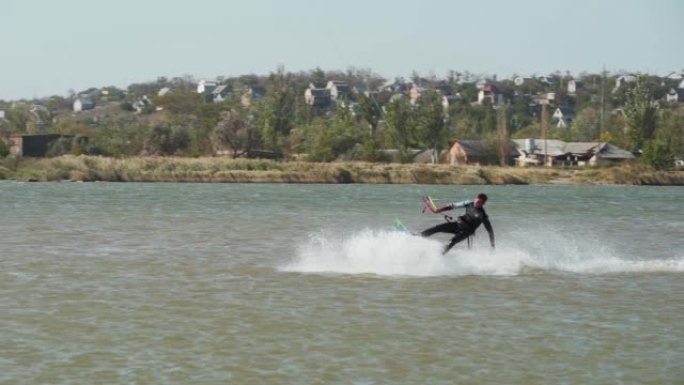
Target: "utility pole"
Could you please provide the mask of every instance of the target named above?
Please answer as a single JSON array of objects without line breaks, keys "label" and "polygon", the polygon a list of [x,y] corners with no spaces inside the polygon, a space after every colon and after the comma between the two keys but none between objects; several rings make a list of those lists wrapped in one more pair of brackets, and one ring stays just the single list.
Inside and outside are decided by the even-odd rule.
[{"label": "utility pole", "polygon": [[507,162],[510,152],[509,146],[510,136],[510,132],[508,126],[508,122],[507,118],[509,105],[509,102],[505,102],[507,103],[501,106],[498,112],[498,120],[499,146],[499,161],[501,166],[508,166]]},{"label": "utility pole", "polygon": [[548,165],[548,152],[547,143],[548,121],[548,112],[547,108],[548,104],[548,95],[542,102],[541,123],[540,121],[541,126],[542,134],[544,142],[544,166],[547,167]]},{"label": "utility pole", "polygon": [[602,69],[601,88],[601,98],[600,115],[599,130],[597,140],[597,147],[595,155],[595,162],[598,163],[598,158],[600,150],[601,136],[604,130],[604,125],[605,103],[605,83],[606,75],[605,64]]}]

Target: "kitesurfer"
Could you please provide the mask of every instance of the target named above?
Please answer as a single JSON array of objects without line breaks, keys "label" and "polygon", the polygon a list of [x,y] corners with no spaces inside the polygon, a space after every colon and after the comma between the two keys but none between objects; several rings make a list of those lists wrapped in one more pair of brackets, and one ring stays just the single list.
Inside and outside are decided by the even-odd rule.
[{"label": "kitesurfer", "polygon": [[453,221],[450,217],[446,216],[447,222],[436,225],[421,232],[420,235],[424,237],[428,237],[435,233],[441,232],[454,234],[452,238],[442,251],[444,255],[456,244],[464,240],[473,235],[478,227],[483,224],[488,233],[491,247],[495,248],[495,240],[492,226],[484,209],[484,205],[488,198],[486,194],[480,192],[474,200],[468,200],[448,204],[439,208],[435,206],[431,199],[427,197],[423,198],[425,208],[436,214],[457,208],[465,208],[465,214],[458,217]]}]

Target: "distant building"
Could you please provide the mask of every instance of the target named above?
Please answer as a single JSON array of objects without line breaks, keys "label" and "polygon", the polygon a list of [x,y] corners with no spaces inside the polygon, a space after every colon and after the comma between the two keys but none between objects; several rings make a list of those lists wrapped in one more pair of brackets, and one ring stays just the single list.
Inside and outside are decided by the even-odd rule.
[{"label": "distant building", "polygon": [[329,92],[330,97],[332,101],[336,101],[341,99],[345,99],[349,96],[350,92],[350,87],[346,82],[338,81],[329,81],[326,86],[326,90]]},{"label": "distant building", "polygon": [[73,111],[78,112],[94,109],[95,105],[94,101],[89,97],[85,97],[81,96],[76,99],[73,104]]},{"label": "distant building", "polygon": [[220,103],[222,102],[232,94],[233,90],[234,89],[230,86],[226,85],[221,85],[217,87],[212,91],[213,101],[216,103]]},{"label": "distant building", "polygon": [[670,90],[666,95],[666,101],[670,103],[675,103],[684,102],[684,88],[678,88],[676,89],[670,89]]},{"label": "distant building", "polygon": [[503,103],[503,96],[495,85],[486,82],[478,92],[478,104],[482,104],[487,100],[493,105],[497,106]]},{"label": "distant building", "polygon": [[578,89],[582,86],[582,82],[578,80],[572,79],[568,81],[567,86],[567,91],[569,95],[576,95]]},{"label": "distant building", "polygon": [[567,128],[571,126],[575,115],[575,111],[572,107],[562,106],[557,108],[552,115],[552,119],[556,122],[556,126],[559,128]]},{"label": "distant building", "polygon": [[207,94],[212,93],[214,89],[218,88],[218,82],[215,80],[210,80],[202,79],[204,80],[200,80],[197,86],[197,93],[202,94]]},{"label": "distant building", "polygon": [[422,93],[426,91],[426,88],[420,85],[413,83],[410,87],[408,91],[409,100],[411,104],[416,104]]},{"label": "distant building", "polygon": [[[482,140],[462,140],[456,139],[451,142],[447,157],[448,161],[451,165],[484,165],[499,164],[498,149],[492,147]],[[505,163],[511,165],[515,164],[515,158],[519,155],[511,142]]]},{"label": "distant building", "polygon": [[331,100],[328,91],[324,88],[314,88],[310,87],[305,90],[305,96],[304,94],[306,104],[317,107],[326,107],[330,105]]},{"label": "distant building", "polygon": [[244,107],[248,107],[252,104],[253,100],[264,97],[266,94],[266,90],[265,86],[256,84],[254,85],[245,86],[245,90],[241,97],[241,103]]},{"label": "distant building", "polygon": [[[566,142],[559,140],[527,138],[529,139],[512,139],[507,146],[505,163],[511,165],[517,164],[518,166],[543,165],[545,161],[548,166],[583,166],[604,163],[611,163],[635,160],[635,156],[630,152],[605,142]],[[447,155],[449,163],[453,165],[485,164],[499,164],[499,149],[484,141],[478,140],[453,140],[451,144]]]},{"label": "distant building", "polygon": [[41,135],[14,135],[9,138],[10,153],[19,157],[45,157],[47,154],[50,147],[60,139],[73,139],[74,135],[46,134]]},{"label": "distant building", "polygon": [[528,138],[526,139],[513,139],[512,141],[519,155],[515,161],[519,166],[534,165],[541,165],[546,162],[546,166],[580,166],[593,165],[603,163],[612,163],[635,160],[635,156],[630,152],[605,142],[565,142],[560,140]]},{"label": "distant building", "polygon": [[612,91],[613,93],[618,91],[620,88],[625,86],[628,84],[636,82],[637,78],[635,75],[628,74],[626,75],[617,76],[615,85]]}]

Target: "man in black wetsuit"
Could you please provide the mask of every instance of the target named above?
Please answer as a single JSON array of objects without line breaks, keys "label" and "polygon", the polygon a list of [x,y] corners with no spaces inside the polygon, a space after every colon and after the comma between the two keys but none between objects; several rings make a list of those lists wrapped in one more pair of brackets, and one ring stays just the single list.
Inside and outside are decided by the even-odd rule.
[{"label": "man in black wetsuit", "polygon": [[456,244],[473,235],[478,227],[483,223],[489,235],[490,244],[493,249],[495,244],[493,228],[483,207],[488,198],[486,194],[480,192],[475,200],[468,200],[449,204],[437,209],[429,198],[424,198],[425,207],[434,213],[439,213],[457,208],[465,207],[466,211],[465,214],[460,216],[454,221],[448,221],[425,230],[421,232],[421,236],[428,237],[437,232],[441,232],[455,234],[450,241],[444,248],[443,254],[445,254]]}]

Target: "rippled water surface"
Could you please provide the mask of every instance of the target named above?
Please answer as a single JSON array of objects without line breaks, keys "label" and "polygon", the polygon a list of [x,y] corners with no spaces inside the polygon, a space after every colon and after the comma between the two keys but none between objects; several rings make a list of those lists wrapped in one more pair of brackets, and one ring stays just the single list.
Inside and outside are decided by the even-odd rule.
[{"label": "rippled water surface", "polygon": [[[502,186],[201,184],[36,183],[0,182],[0,384],[683,384],[684,377],[684,187],[572,186]],[[420,230],[444,219],[420,212],[420,195],[431,194],[444,202],[469,198],[482,190],[491,196],[487,208],[497,236],[497,250],[490,251],[484,229],[476,235],[472,250],[459,244],[446,256],[439,255],[447,235],[423,239],[392,231],[391,222],[398,217],[412,230]]]}]

